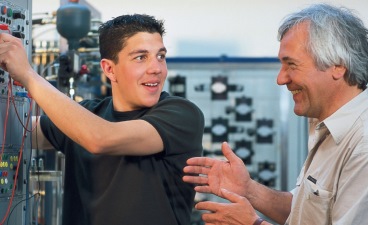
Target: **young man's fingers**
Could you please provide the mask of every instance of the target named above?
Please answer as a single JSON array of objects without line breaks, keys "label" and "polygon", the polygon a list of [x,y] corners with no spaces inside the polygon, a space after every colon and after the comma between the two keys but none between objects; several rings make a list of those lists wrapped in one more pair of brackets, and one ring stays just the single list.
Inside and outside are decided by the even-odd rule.
[{"label": "young man's fingers", "polygon": [[20,39],[15,37],[10,34],[4,33],[0,33],[0,44],[2,43],[11,42],[15,43],[19,46],[23,46],[23,45]]}]

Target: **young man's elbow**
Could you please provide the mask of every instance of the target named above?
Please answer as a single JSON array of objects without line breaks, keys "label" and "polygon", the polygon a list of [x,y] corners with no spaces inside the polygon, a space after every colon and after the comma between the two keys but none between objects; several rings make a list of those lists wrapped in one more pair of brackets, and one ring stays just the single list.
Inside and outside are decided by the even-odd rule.
[{"label": "young man's elbow", "polygon": [[101,138],[95,137],[93,138],[92,138],[88,141],[87,142],[85,148],[86,146],[86,150],[93,154],[99,155],[100,154],[104,154],[105,152],[103,151],[107,148],[106,147],[104,143],[104,140],[99,139]]},{"label": "young man's elbow", "polygon": [[95,145],[90,145],[87,150],[92,154],[97,155],[103,154],[103,148],[99,147],[101,146]]}]

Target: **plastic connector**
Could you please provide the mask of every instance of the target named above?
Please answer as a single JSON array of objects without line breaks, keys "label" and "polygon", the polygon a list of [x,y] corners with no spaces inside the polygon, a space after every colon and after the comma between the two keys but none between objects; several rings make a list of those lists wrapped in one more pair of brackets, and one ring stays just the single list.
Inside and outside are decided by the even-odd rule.
[{"label": "plastic connector", "polygon": [[16,81],[13,81],[13,85],[23,87],[23,86],[20,82]]},{"label": "plastic connector", "polygon": [[28,98],[28,92],[21,91],[17,91],[16,93],[15,91],[15,96],[20,97]]}]

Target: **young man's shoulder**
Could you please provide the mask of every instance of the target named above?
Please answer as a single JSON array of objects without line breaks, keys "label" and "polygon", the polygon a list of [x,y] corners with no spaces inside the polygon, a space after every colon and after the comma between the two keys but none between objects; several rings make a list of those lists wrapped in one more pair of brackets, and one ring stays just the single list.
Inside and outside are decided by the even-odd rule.
[{"label": "young man's shoulder", "polygon": [[166,105],[170,105],[178,107],[187,107],[194,108],[199,111],[201,111],[201,110],[195,103],[188,99],[180,96],[175,96],[167,94],[167,96],[165,93],[164,97],[162,94],[159,101],[157,105],[159,106]]},{"label": "young man's shoulder", "polygon": [[92,111],[94,111],[94,109],[107,107],[112,101],[112,97],[110,96],[106,97],[101,99],[99,98],[84,100],[78,103],[82,106]]},{"label": "young man's shoulder", "polygon": [[192,103],[193,102],[188,99],[180,96],[171,95],[168,93],[164,91],[161,94],[159,101],[159,102],[165,100],[172,100],[181,101],[188,102]]}]

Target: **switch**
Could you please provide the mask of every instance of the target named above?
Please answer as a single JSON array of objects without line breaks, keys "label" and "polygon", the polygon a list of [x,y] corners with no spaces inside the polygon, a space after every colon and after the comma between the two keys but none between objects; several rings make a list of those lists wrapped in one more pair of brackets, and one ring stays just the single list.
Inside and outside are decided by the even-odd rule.
[{"label": "switch", "polygon": [[11,18],[13,15],[13,10],[10,8],[8,8],[7,12],[7,16]]},{"label": "switch", "polygon": [[9,33],[10,34],[11,33],[8,25],[6,24],[0,24],[0,33]]},{"label": "switch", "polygon": [[5,6],[1,6],[1,14],[3,15],[7,14],[7,7]]},{"label": "switch", "polygon": [[14,10],[13,13],[13,19],[25,19],[25,15],[23,14],[22,14],[20,10]]},{"label": "switch", "polygon": [[25,38],[25,34],[21,32],[17,31],[15,31],[11,34],[13,34],[13,36],[18,38],[23,39]]}]

